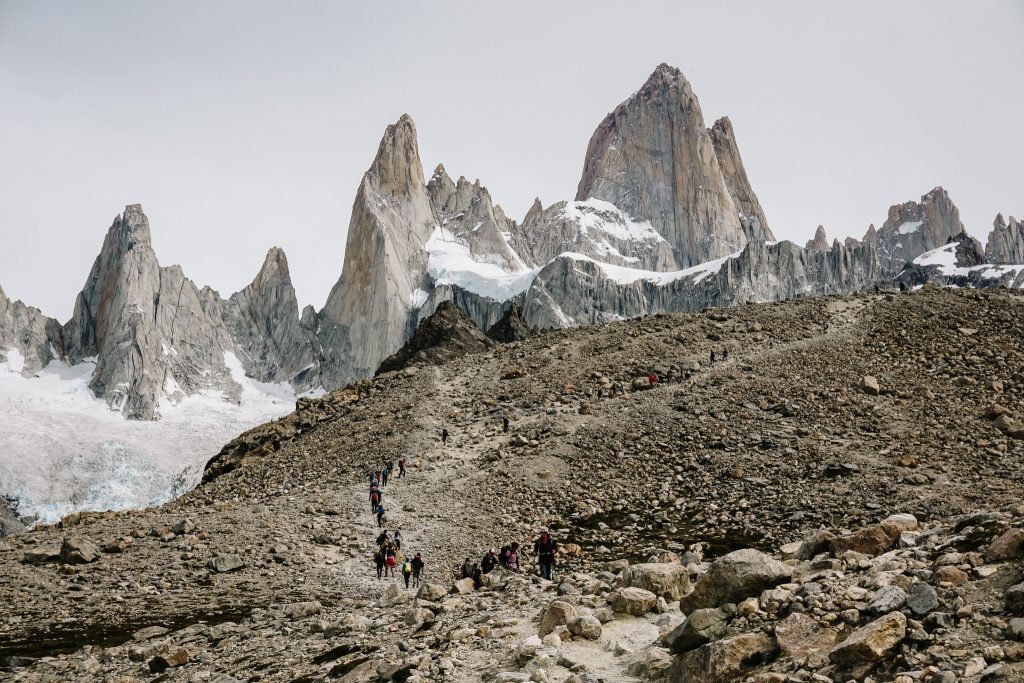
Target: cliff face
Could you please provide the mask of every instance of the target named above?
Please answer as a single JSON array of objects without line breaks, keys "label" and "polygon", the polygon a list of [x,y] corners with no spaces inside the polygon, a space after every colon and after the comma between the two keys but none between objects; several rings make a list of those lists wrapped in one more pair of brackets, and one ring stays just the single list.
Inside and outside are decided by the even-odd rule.
[{"label": "cliff face", "polygon": [[[610,202],[635,220],[648,222],[672,247],[678,267],[687,267],[728,255],[741,249],[748,239],[732,196],[692,87],[679,70],[662,63],[636,94],[620,105],[601,122],[590,141],[576,200],[598,199]],[[737,189],[741,184],[737,168],[732,175]],[[739,163],[738,152],[733,160],[727,152],[728,159]]]},{"label": "cliff face", "polygon": [[424,180],[414,124],[409,116],[403,115],[398,122],[387,127],[374,161],[362,180],[353,205],[342,273],[320,314],[319,334],[324,356],[322,362],[324,382],[331,386],[342,385],[354,378],[371,376],[383,359],[400,348],[413,330],[412,311],[422,304],[417,293],[428,290],[426,244],[436,225]]}]

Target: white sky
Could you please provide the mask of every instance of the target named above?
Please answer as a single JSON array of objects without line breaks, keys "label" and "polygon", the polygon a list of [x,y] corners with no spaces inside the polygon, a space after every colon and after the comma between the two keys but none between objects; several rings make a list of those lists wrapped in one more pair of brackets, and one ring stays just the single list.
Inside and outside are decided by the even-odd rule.
[{"label": "white sky", "polygon": [[512,217],[521,218],[536,194],[547,204],[574,196],[588,140],[602,117],[639,87],[660,61],[681,67],[698,93],[708,126],[722,114],[731,117],[748,174],[777,236],[804,243],[821,222],[832,236],[862,235],[869,223],[881,224],[890,204],[918,198],[937,184],[947,187],[971,232],[984,240],[996,213],[1024,215],[1024,3],[987,1],[729,2],[292,2],[177,0],[62,1],[0,0],[0,283],[7,293],[66,321],[108,226],[126,203],[143,203],[162,265],[179,263],[199,285],[210,284],[226,296],[251,280],[272,244],[285,248],[301,303],[320,307],[340,274],[351,202],[386,125],[408,111],[417,123],[426,174],[440,161],[454,177],[480,178]]}]

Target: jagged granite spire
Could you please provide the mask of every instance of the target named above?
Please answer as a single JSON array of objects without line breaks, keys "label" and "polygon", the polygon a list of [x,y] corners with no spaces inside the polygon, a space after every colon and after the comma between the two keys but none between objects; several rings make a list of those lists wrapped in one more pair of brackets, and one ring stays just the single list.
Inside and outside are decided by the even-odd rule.
[{"label": "jagged granite spire", "polygon": [[689,83],[678,69],[661,64],[638,92],[621,104],[601,122],[589,143],[583,172],[576,196],[577,200],[594,198],[610,202],[636,220],[650,221],[656,231],[670,243],[679,267],[690,266],[727,255],[740,249],[748,240],[702,115],[699,103]]},{"label": "jagged granite spire", "polygon": [[333,288],[319,317],[324,382],[329,386],[342,385],[353,378],[371,376],[382,360],[399,349],[411,333],[414,322],[411,317],[415,292],[426,288],[427,253],[424,247],[436,225],[424,182],[415,126],[406,113],[394,124],[387,127],[375,159],[361,181],[352,209],[341,277]]},{"label": "jagged granite spire", "polygon": [[94,357],[97,363],[89,385],[94,392],[130,419],[156,419],[159,405],[162,396],[178,396],[212,388],[237,397],[239,390],[224,362],[224,350],[234,348],[216,312],[210,309],[209,301],[183,273],[179,266],[161,267],[151,246],[149,222],[139,204],[128,205],[109,228],[101,250],[76,301],[73,317],[64,328],[68,359],[72,364]]},{"label": "jagged granite spire", "polygon": [[774,241],[774,237],[757,197],[751,186],[743,165],[736,141],[734,129],[728,117],[722,117],[716,121],[709,131],[719,164],[725,179],[727,187],[740,216],[740,222],[748,240],[763,240]]},{"label": "jagged granite spire", "polygon": [[993,230],[989,233],[985,251],[986,261],[995,264],[1019,264],[1024,263],[1024,225],[1011,215],[1008,224],[1001,214],[997,214],[993,224]]},{"label": "jagged granite spire", "polygon": [[0,286],[0,363],[6,363],[10,369],[27,377],[45,367],[50,361],[63,356],[63,334],[60,324],[55,319],[44,316],[39,309],[27,305],[20,301],[11,301]]},{"label": "jagged granite spire", "polygon": [[807,242],[805,246],[806,249],[812,251],[826,251],[831,248],[827,238],[826,232],[823,226],[819,225],[816,230],[813,239]]},{"label": "jagged granite spire", "polygon": [[904,264],[911,261],[921,254],[941,246],[964,231],[957,208],[943,187],[937,187],[921,197],[920,203],[911,201],[890,207],[886,221],[877,232],[877,240],[880,256],[889,262],[894,273],[899,272]]},{"label": "jagged granite spire", "polygon": [[263,382],[280,382],[291,381],[298,387],[311,388],[318,383],[318,370],[313,343],[300,323],[298,304],[285,253],[281,248],[273,247],[268,252],[262,266],[253,281],[246,287],[229,298],[224,308],[224,318],[240,350],[240,357],[248,375]]}]

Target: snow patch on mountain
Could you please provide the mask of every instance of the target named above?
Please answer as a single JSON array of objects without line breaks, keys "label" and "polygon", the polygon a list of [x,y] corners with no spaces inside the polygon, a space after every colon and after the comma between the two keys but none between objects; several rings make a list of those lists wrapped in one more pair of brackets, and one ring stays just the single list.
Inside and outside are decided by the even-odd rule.
[{"label": "snow patch on mountain", "polygon": [[116,510],[147,507],[168,501],[197,486],[206,461],[240,432],[294,410],[295,395],[287,385],[259,383],[245,377],[237,358],[224,360],[242,389],[239,403],[229,402],[218,392],[206,392],[181,398],[175,406],[169,399],[160,404],[160,421],[133,421],[125,419],[93,394],[88,384],[96,363],[88,362],[70,366],[55,360],[30,379],[19,375],[9,353],[7,363],[0,363],[0,412],[5,427],[0,431],[0,490],[19,499],[19,513],[49,524],[72,512],[87,510]]},{"label": "snow patch on mountain", "polygon": [[630,268],[608,264],[577,253],[566,253],[562,255],[578,260],[593,262],[598,265],[607,277],[619,284],[628,285],[640,281],[646,281],[659,286],[663,286],[681,279],[690,278],[694,285],[719,272],[724,264],[730,259],[738,257],[743,251],[737,251],[728,256],[706,262],[681,270],[664,272]]},{"label": "snow patch on mountain", "polygon": [[474,259],[467,243],[445,228],[438,226],[434,230],[426,244],[428,256],[428,273],[436,284],[456,285],[465,290],[496,301],[505,301],[528,289],[539,269],[522,268],[508,272],[497,264]]},{"label": "snow patch on mountain", "polygon": [[1009,274],[1012,281],[1018,280],[1024,272],[1024,265],[1002,265],[984,264],[967,267],[957,265],[956,250],[958,242],[952,242],[941,247],[928,251],[914,259],[913,263],[920,266],[936,266],[940,274],[947,277],[969,277],[972,272],[977,273],[982,279],[996,279]]}]

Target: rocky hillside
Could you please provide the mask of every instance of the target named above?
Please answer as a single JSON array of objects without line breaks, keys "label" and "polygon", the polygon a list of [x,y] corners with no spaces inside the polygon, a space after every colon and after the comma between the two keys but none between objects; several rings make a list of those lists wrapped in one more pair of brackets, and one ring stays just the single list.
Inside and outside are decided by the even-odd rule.
[{"label": "rocky hillside", "polygon": [[[1024,664],[1024,507],[1024,314],[1024,295],[1010,290],[942,290],[927,286],[915,292],[826,297],[630,320],[542,334],[442,363],[410,367],[300,403],[297,413],[242,435],[209,464],[205,484],[168,505],[133,513],[84,514],[0,542],[0,656],[13,680],[159,680],[520,681],[973,681],[1020,680]],[[377,530],[367,503],[367,473],[386,459],[406,458],[410,474],[386,486],[387,527],[404,531],[403,554],[421,552],[427,564],[423,587],[406,589],[400,579],[377,579],[370,557]],[[528,547],[543,526],[562,544],[553,582],[500,570],[475,587],[453,579],[456,564],[514,540]]]},{"label": "rocky hillside", "polygon": [[[941,186],[912,201],[892,206],[880,230],[871,226],[862,240],[828,241],[823,227],[805,247],[776,241],[742,162],[735,130],[727,117],[707,127],[693,87],[676,67],[660,64],[639,90],[605,116],[590,139],[575,200],[542,205],[539,198],[520,222],[508,217],[479,180],[453,179],[442,165],[427,179],[420,159],[416,126],[407,114],[386,128],[376,155],[355,192],[340,275],[322,310],[299,310],[283,251],[272,248],[252,284],[227,298],[191,282],[178,266],[161,266],[151,246],[149,222],[139,205],[130,205],[115,220],[79,296],[73,318],[63,326],[20,302],[9,302],[0,290],[0,362],[30,378],[53,359],[75,364],[96,362],[88,384],[94,393],[127,418],[155,419],[164,405],[211,390],[234,402],[244,390],[239,373],[259,382],[289,384],[293,392],[336,389],[375,372],[443,302],[454,302],[482,331],[492,328],[513,305],[520,307],[525,328],[558,329],[662,312],[692,312],[707,308],[865,290],[891,285],[907,263],[945,245],[964,231],[956,206]],[[1017,220],[999,216],[983,253],[986,263],[1003,265],[1024,263],[1024,235]],[[979,270],[963,281],[974,287],[1020,286],[1003,272]],[[937,284],[951,281],[936,269],[918,269],[915,281],[935,275]]]}]

